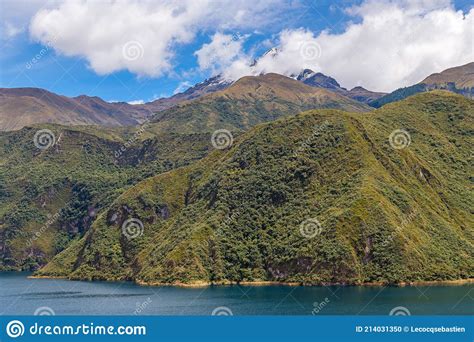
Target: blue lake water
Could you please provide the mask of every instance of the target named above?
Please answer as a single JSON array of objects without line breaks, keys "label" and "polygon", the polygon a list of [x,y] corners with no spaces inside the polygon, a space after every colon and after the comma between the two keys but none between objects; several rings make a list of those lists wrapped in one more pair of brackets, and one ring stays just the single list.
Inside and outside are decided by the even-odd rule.
[{"label": "blue lake water", "polygon": [[332,286],[328,287],[253,286],[217,286],[202,288],[156,287],[141,286],[128,282],[93,282],[50,279],[28,279],[28,273],[0,272],[0,315],[12,314],[31,315],[37,312],[46,314],[51,310],[58,315],[211,315],[213,311],[220,314],[247,315],[380,315],[388,315],[394,308],[396,313],[403,313],[407,311],[412,315],[474,315],[474,285],[449,286],[387,287],[353,287]]}]

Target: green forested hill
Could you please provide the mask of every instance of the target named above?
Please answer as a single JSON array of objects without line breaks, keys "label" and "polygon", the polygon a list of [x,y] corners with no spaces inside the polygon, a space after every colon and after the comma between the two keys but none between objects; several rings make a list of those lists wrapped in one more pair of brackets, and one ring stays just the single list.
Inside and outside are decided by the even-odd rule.
[{"label": "green forested hill", "polygon": [[472,159],[474,102],[452,93],[437,91],[416,95],[369,113],[349,113],[336,110],[314,110],[258,126],[239,137],[230,149],[217,150],[198,162],[145,179],[116,197],[107,208],[101,211],[84,237],[75,241],[36,274],[84,279],[129,279],[149,283],[183,283],[269,280],[308,283],[336,282],[353,283],[376,281],[394,283],[403,281],[454,279],[474,277],[474,222],[472,214]]},{"label": "green forested hill", "polygon": [[[35,269],[42,266],[74,239],[81,237],[103,208],[111,204],[119,194],[129,187],[143,179],[164,171],[187,164],[206,155],[211,147],[209,134],[164,134],[158,137],[142,131],[138,136],[139,129],[111,129],[92,127],[67,127],[55,125],[43,125],[14,132],[7,132],[0,134],[0,269]],[[56,144],[42,151],[34,145],[34,135],[40,129],[49,129],[55,136]]]}]

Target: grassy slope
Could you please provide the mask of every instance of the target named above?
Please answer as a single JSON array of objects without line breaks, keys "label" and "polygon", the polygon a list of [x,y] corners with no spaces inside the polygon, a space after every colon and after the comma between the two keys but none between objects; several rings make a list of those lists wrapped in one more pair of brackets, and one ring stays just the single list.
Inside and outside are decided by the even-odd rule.
[{"label": "grassy slope", "polygon": [[[147,179],[126,191],[101,213],[86,235],[60,254],[37,274],[86,279],[133,279],[146,282],[215,282],[255,280],[297,281],[302,283],[432,280],[474,277],[472,197],[469,169],[472,141],[474,105],[472,101],[444,92],[429,92],[389,105],[369,114],[348,113],[332,110],[309,111],[290,118],[258,126],[242,136],[230,150],[215,152],[197,163]],[[141,219],[144,224],[144,236],[128,241],[121,233],[121,222],[132,217]],[[407,149],[395,150],[388,143],[389,134],[400,127],[411,133],[412,143]],[[301,221],[315,217],[322,223],[322,233],[310,240],[302,236],[299,229]],[[302,142],[309,146],[300,149]]]},{"label": "grassy slope", "polygon": [[[44,265],[53,256],[67,245],[73,239],[82,236],[102,208],[106,207],[124,190],[143,179],[188,163],[205,156],[211,147],[209,134],[197,134],[189,135],[169,134],[158,137],[145,133],[137,139],[141,142],[133,144],[116,161],[115,152],[120,149],[133,134],[133,129],[110,129],[87,127],[70,128],[54,125],[43,125],[33,128],[26,128],[16,132],[2,133],[0,139],[0,269],[29,269]],[[39,127],[52,129],[59,142],[43,152],[33,145],[33,136]],[[34,237],[39,232],[39,238]]]}]

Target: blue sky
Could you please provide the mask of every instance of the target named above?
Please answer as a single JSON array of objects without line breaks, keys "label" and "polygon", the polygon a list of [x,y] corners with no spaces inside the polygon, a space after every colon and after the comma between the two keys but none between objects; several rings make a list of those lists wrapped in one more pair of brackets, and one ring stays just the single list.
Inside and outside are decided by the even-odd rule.
[{"label": "blue sky", "polygon": [[[436,0],[420,2],[415,6],[404,1],[276,1],[255,9],[248,0],[231,8],[225,5],[194,15],[192,7],[188,16],[179,13],[188,10],[183,0],[171,16],[158,25],[132,16],[127,17],[127,7],[116,8],[124,18],[113,14],[114,10],[82,3],[88,12],[83,18],[90,18],[92,13],[104,26],[92,24],[74,13],[84,8],[68,8],[61,2],[53,1],[47,5],[40,16],[41,3],[32,0],[20,2],[2,1],[2,17],[0,61],[0,87],[38,87],[69,96],[87,95],[100,97],[108,101],[147,101],[168,96],[223,70],[231,77],[235,78],[255,72],[277,72],[288,74],[300,67],[309,67],[333,76],[345,87],[361,85],[374,90],[382,90],[415,83],[428,73],[474,60],[472,51],[472,2],[465,0],[453,1]],[[107,54],[122,50],[123,42],[137,42],[143,56],[136,60],[123,62],[116,58],[107,59]],[[267,51],[273,45],[282,49],[280,60],[261,61],[261,70],[251,70],[241,64]],[[298,60],[293,53],[297,41],[301,56],[301,48],[307,41],[309,48],[317,48],[317,56]],[[455,53],[430,40],[436,39],[452,42]],[[146,12],[162,10],[159,1],[147,4]],[[140,2],[131,1],[130,13],[142,10]],[[380,82],[381,69],[386,70],[386,81]],[[173,26],[182,23],[184,30],[179,33]],[[114,32],[116,20],[124,23]],[[377,41],[378,32],[388,38]],[[417,30],[421,25],[427,26],[422,32]],[[364,56],[375,59],[371,64]],[[127,29],[120,34],[120,29],[128,25]],[[393,59],[401,64],[393,66]],[[451,36],[450,31],[461,31]],[[393,44],[386,42],[394,37]],[[202,51],[199,61],[197,51]],[[417,51],[413,59],[413,49]]]}]

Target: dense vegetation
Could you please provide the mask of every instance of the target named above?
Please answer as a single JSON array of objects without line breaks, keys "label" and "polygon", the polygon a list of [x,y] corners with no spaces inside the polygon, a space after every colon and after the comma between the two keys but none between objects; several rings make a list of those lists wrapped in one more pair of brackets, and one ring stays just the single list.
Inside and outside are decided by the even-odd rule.
[{"label": "dense vegetation", "polygon": [[[34,135],[39,127],[25,128],[20,131],[0,134],[0,269],[35,269],[43,265],[75,239],[82,237],[101,210],[111,204],[115,198],[127,188],[148,177],[189,163],[206,155],[211,147],[209,134],[166,134],[156,137],[144,131],[139,137],[134,130],[82,127],[70,128],[55,125],[41,126],[54,132],[57,141],[55,145],[45,150],[38,149],[33,143]],[[130,141],[135,141],[122,152],[118,153]]]},{"label": "dense vegetation", "polygon": [[[472,215],[472,185],[471,172],[474,102],[460,96],[440,91],[416,95],[369,113],[350,113],[334,110],[314,110],[258,126],[239,137],[230,149],[214,152],[193,164],[148,178],[125,190],[101,211],[87,232],[54,258],[38,275],[57,276],[84,279],[129,279],[149,283],[183,283],[275,280],[315,284],[327,282],[356,283],[374,281],[393,283],[404,281],[453,279],[474,277],[474,221]],[[394,149],[389,142],[389,135],[396,129],[407,130],[412,143],[404,149]],[[122,234],[122,224],[130,218],[139,219],[144,225],[143,234],[131,239]],[[321,232],[307,237],[301,233],[301,226],[314,230],[315,226],[304,226],[309,218],[321,224]],[[13,189],[0,189],[4,197]]]}]

